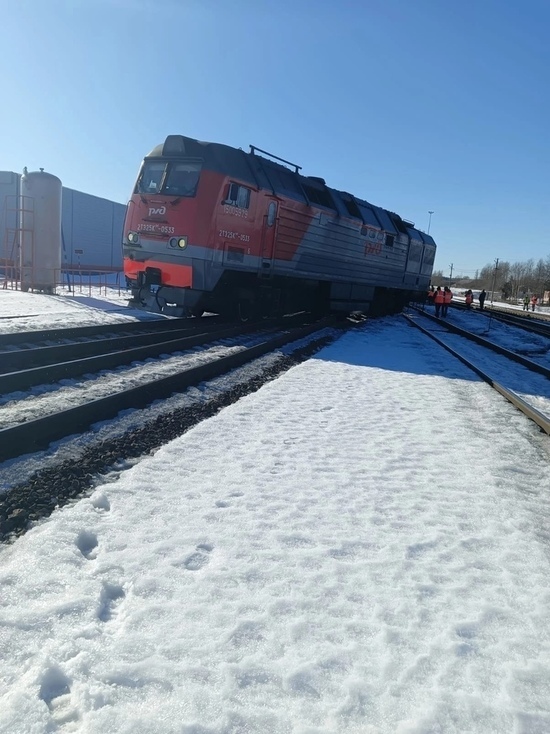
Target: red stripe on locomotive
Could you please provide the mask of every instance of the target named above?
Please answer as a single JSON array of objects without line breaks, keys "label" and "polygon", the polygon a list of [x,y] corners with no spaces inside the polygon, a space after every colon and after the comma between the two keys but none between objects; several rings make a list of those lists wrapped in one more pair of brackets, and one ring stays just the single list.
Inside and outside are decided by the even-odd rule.
[{"label": "red stripe on locomotive", "polygon": [[140,273],[143,273],[147,267],[158,268],[162,273],[162,282],[169,285],[186,288],[192,288],[193,280],[193,272],[191,266],[162,262],[149,259],[145,262],[138,262],[133,259],[124,258],[124,271],[126,276],[134,280],[138,279]]}]

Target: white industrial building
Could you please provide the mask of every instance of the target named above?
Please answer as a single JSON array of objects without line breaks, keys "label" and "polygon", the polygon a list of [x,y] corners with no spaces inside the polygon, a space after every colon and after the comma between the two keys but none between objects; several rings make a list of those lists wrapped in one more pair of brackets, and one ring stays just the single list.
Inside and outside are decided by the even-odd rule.
[{"label": "white industrial building", "polygon": [[[63,186],[61,200],[61,270],[68,272],[99,272],[104,273],[122,270],[122,232],[126,207],[122,204],[68,188]],[[18,242],[21,237],[21,174],[7,171],[0,171],[0,262],[16,262]]]}]

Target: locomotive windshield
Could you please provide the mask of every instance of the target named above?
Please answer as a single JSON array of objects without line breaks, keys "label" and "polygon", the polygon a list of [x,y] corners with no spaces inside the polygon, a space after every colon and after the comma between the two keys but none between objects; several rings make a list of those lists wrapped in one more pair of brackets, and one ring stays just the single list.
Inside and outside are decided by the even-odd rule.
[{"label": "locomotive windshield", "polygon": [[172,196],[192,197],[195,195],[201,169],[201,163],[196,161],[175,162],[155,161],[145,161],[136,186],[136,193],[153,195],[158,194],[166,194]]},{"label": "locomotive windshield", "polygon": [[163,180],[167,164],[162,162],[157,162],[151,161],[144,164],[141,174],[139,177],[136,189],[138,193],[151,194],[156,194],[160,192],[160,188]]}]

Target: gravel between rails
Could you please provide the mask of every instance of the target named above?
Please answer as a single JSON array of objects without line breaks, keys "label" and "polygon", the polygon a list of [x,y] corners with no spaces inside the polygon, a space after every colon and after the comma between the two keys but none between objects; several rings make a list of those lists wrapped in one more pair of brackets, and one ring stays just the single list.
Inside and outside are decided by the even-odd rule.
[{"label": "gravel between rails", "polygon": [[115,479],[132,461],[155,450],[242,397],[255,391],[292,367],[306,360],[340,335],[340,331],[335,334],[324,336],[299,347],[289,355],[281,355],[277,361],[252,378],[235,384],[226,391],[203,403],[198,402],[190,407],[173,410],[118,437],[91,445],[76,459],[69,459],[35,472],[29,479],[0,495],[0,542],[10,541],[23,534],[35,523],[49,516],[56,508],[61,507],[89,493],[100,483]]}]

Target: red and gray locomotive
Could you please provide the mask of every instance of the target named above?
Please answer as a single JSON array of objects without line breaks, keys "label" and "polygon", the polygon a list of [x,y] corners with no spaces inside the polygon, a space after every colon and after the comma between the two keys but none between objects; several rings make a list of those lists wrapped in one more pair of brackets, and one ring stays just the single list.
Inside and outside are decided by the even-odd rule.
[{"label": "red and gray locomotive", "polygon": [[436,248],[433,238],[396,214],[344,192],[327,187],[324,179],[302,175],[300,167],[252,146],[248,152],[221,144],[204,142],[179,135],[170,135],[144,159],[127,210],[123,239],[124,271],[132,296],[131,304],[151,311],[178,316],[200,315],[206,311],[245,318],[255,315],[295,312],[301,310],[385,313],[399,311],[408,301],[422,299],[430,282]]}]

